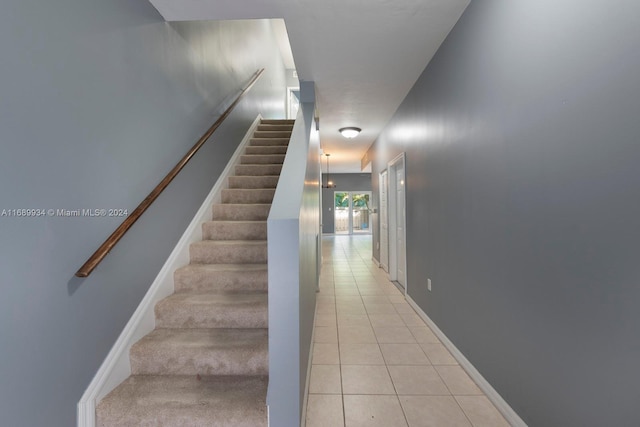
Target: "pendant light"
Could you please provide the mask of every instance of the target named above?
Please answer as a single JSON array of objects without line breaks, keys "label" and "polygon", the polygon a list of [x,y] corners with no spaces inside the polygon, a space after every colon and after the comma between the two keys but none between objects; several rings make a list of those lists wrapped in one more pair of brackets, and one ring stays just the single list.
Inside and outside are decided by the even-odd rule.
[{"label": "pendant light", "polygon": [[335,188],[336,186],[331,180],[330,182],[329,164],[329,160],[330,154],[325,154],[327,162],[327,181],[326,185],[322,185],[322,188]]}]

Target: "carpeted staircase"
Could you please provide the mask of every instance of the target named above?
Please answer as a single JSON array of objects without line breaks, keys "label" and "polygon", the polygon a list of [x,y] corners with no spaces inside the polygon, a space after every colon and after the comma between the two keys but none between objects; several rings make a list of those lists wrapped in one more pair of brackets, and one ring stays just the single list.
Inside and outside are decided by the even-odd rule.
[{"label": "carpeted staircase", "polygon": [[267,249],[267,218],[284,159],[293,124],[291,120],[262,120],[228,183],[229,188],[222,190],[222,202],[213,206],[213,220],[202,224],[203,240],[190,246],[191,264],[175,271],[175,293],[161,301],[155,307],[156,329],[132,346],[130,353],[132,375],[109,394],[98,404],[96,412],[97,425],[102,427],[147,426],[195,427],[202,426],[267,426],[266,396],[268,376]]}]

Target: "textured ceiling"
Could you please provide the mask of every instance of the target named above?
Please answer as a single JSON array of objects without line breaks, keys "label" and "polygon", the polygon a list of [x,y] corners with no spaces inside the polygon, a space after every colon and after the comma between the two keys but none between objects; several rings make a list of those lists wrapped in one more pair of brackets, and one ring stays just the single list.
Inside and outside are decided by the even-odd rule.
[{"label": "textured ceiling", "polygon": [[[210,20],[282,18],[285,22],[298,75],[301,80],[315,81],[317,102],[320,120],[320,136],[324,153],[331,153],[331,172],[360,172],[360,160],[396,110],[471,0],[282,0],[150,0],[167,21],[186,20]],[[346,140],[337,131],[343,126],[358,126],[364,131],[354,140]]]}]

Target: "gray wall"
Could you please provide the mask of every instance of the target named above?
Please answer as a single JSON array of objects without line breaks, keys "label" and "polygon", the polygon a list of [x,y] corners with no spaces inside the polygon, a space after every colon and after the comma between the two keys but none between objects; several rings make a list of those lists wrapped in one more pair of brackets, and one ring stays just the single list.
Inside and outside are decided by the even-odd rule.
[{"label": "gray wall", "polygon": [[[304,395],[311,356],[310,352],[313,332],[316,302],[316,293],[319,283],[321,255],[319,249],[320,229],[320,196],[318,185],[320,178],[320,143],[319,134],[315,129],[315,125],[312,118],[315,105],[315,91],[312,105],[305,93],[305,81],[301,86],[301,102],[306,114],[305,123],[311,122],[308,130],[309,140],[303,195],[299,213],[299,244],[300,250],[299,269],[300,291],[299,307],[300,313],[300,396],[301,416],[304,412]],[[280,425],[275,422],[270,425]]]},{"label": "gray wall", "polygon": [[[323,233],[334,233],[334,225],[335,221],[333,208],[334,194],[335,191],[372,191],[371,173],[341,173],[339,174],[330,174],[330,179],[337,187],[328,189],[323,188],[322,193],[322,229]],[[323,185],[325,185],[327,180],[326,175],[323,175]],[[322,164],[326,169],[326,158],[324,158]]]},{"label": "gray wall", "polygon": [[121,208],[132,211],[217,117],[216,107],[237,91],[259,67],[266,67],[266,74],[218,132],[87,280],[74,279],[75,272],[123,218],[0,217],[0,412],[3,426],[75,426],[76,404],[124,326],[256,115],[284,117],[284,67],[268,21],[166,23],[145,0],[38,2],[31,0],[6,0],[0,18],[0,195],[1,209],[36,208],[48,209]]},{"label": "gray wall", "polygon": [[319,152],[319,135],[313,123],[315,104],[315,87],[313,82],[301,82],[301,104],[268,220],[269,318],[269,372],[270,378],[267,398],[270,424],[276,426],[299,426],[304,410],[304,395],[309,364],[319,273],[319,229],[320,197],[318,185],[320,177]]},{"label": "gray wall", "polygon": [[[409,294],[530,426],[640,426],[638,410],[640,375],[640,270],[638,266],[638,242],[640,238],[640,142],[640,24],[640,3],[634,0],[598,1],[594,0],[536,1],[474,0],[368,154],[374,159],[372,182],[377,191],[379,173],[390,159],[404,150],[407,154],[407,229]],[[426,291],[426,277],[433,279],[433,292]]]}]

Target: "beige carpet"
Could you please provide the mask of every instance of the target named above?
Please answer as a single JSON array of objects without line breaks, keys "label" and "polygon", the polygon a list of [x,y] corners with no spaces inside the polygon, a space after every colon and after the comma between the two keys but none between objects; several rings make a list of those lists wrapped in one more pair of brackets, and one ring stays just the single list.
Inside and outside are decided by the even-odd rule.
[{"label": "beige carpet", "polygon": [[266,395],[268,379],[267,248],[266,221],[275,191],[294,121],[280,120],[263,120],[258,128],[222,194],[222,203],[213,206],[213,219],[202,224],[203,240],[190,246],[190,264],[175,271],[175,293],[158,303],[155,308],[156,329],[132,346],[130,354],[132,375],[98,403],[96,413],[97,425],[103,427],[144,426],[173,426],[188,427],[211,426],[267,426]]}]

